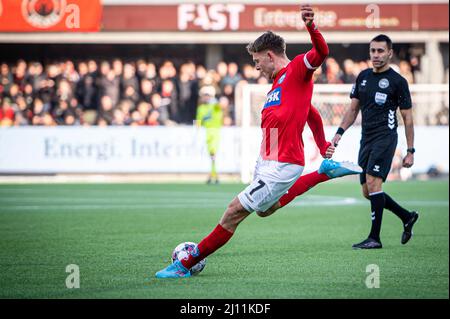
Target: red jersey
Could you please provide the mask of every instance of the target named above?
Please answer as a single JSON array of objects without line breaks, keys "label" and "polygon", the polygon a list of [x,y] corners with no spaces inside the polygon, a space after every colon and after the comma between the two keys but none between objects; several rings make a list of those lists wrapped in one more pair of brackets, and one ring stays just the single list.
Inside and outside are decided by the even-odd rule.
[{"label": "red jersey", "polygon": [[316,67],[311,65],[320,65],[323,61],[328,53],[328,47],[319,32],[314,27],[308,28],[314,45],[313,50],[297,56],[284,68],[279,71],[274,80],[271,91],[267,94],[267,98],[262,111],[262,118],[261,127],[263,131],[263,139],[260,154],[263,159],[295,164],[303,166],[305,165],[302,134],[308,115],[311,105],[311,101],[313,90],[312,75]]}]

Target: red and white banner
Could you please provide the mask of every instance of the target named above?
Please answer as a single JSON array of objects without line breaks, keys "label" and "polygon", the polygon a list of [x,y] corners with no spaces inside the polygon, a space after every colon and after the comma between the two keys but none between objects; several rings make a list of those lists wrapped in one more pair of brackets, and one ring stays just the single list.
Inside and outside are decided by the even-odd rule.
[{"label": "red and white banner", "polygon": [[[223,1],[223,3],[206,4],[202,3],[184,3],[176,5],[110,5],[104,7],[104,16],[102,22],[102,30],[107,31],[225,31],[248,32],[271,30],[278,31],[297,31],[305,28],[301,17],[299,5],[273,4],[247,4]],[[323,30],[338,31],[367,31],[384,30],[407,31],[431,31],[448,30],[449,17],[448,8],[448,3],[416,3],[412,0],[411,3],[355,4],[322,4],[313,6],[316,24]]]},{"label": "red and white banner", "polygon": [[102,13],[102,6],[100,0],[0,0],[0,32],[62,32],[94,32],[99,31],[101,23]]}]

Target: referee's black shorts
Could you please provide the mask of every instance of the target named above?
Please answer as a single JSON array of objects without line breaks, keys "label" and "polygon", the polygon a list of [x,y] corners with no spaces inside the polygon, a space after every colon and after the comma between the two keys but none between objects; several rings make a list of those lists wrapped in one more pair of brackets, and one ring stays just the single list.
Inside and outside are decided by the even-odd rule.
[{"label": "referee's black shorts", "polygon": [[358,164],[362,167],[363,171],[360,175],[360,183],[362,184],[366,183],[366,174],[373,176],[382,178],[383,182],[385,181],[390,171],[398,140],[398,134],[390,134],[388,135],[377,136],[368,138],[363,136],[360,143],[360,148],[358,158]]}]

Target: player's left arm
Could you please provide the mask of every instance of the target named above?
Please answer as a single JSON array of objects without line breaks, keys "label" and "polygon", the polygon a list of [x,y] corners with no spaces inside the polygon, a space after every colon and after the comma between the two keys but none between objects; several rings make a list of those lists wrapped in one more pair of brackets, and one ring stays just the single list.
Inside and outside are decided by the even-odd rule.
[{"label": "player's left arm", "polygon": [[335,150],[335,148],[331,142],[326,142],[325,135],[323,126],[323,122],[320,114],[318,110],[312,105],[311,105],[308,113],[307,122],[313,134],[314,139],[319,150],[321,155],[325,158],[331,158]]},{"label": "player's left arm", "polygon": [[[407,146],[408,150],[414,148],[414,129],[412,107],[412,103],[411,96],[408,84],[406,80],[402,76],[398,82],[397,92],[398,92],[397,98],[397,102],[399,106],[402,118],[404,123]],[[407,151],[407,153],[403,160],[403,167],[410,168],[414,163],[414,153]]]},{"label": "player's left arm", "polygon": [[301,12],[302,18],[310,35],[312,44],[313,46],[311,50],[307,52],[304,56],[304,60],[305,64],[309,70],[314,70],[322,64],[329,53],[329,49],[327,44],[325,40],[320,32],[314,22],[314,11],[310,5],[306,4],[301,6]]},{"label": "player's left arm", "polygon": [[[403,120],[405,128],[405,132],[407,145],[407,148],[410,149],[414,148],[414,128],[413,119],[412,108],[408,108],[410,109],[402,109],[400,110]],[[409,168],[409,167],[413,166],[414,162],[414,153],[412,152],[408,152],[407,150],[407,153],[403,160],[403,167]]]}]

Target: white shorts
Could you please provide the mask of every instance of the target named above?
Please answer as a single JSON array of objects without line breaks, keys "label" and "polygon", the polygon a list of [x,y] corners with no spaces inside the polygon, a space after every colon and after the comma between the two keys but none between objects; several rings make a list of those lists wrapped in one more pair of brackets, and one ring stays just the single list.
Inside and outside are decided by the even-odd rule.
[{"label": "white shorts", "polygon": [[238,198],[243,207],[249,212],[257,211],[258,212],[265,212],[275,204],[290,188],[302,174],[304,167],[299,165],[288,163],[284,163],[271,160],[263,160],[260,156],[256,164],[253,182],[244,189],[238,196]]}]

